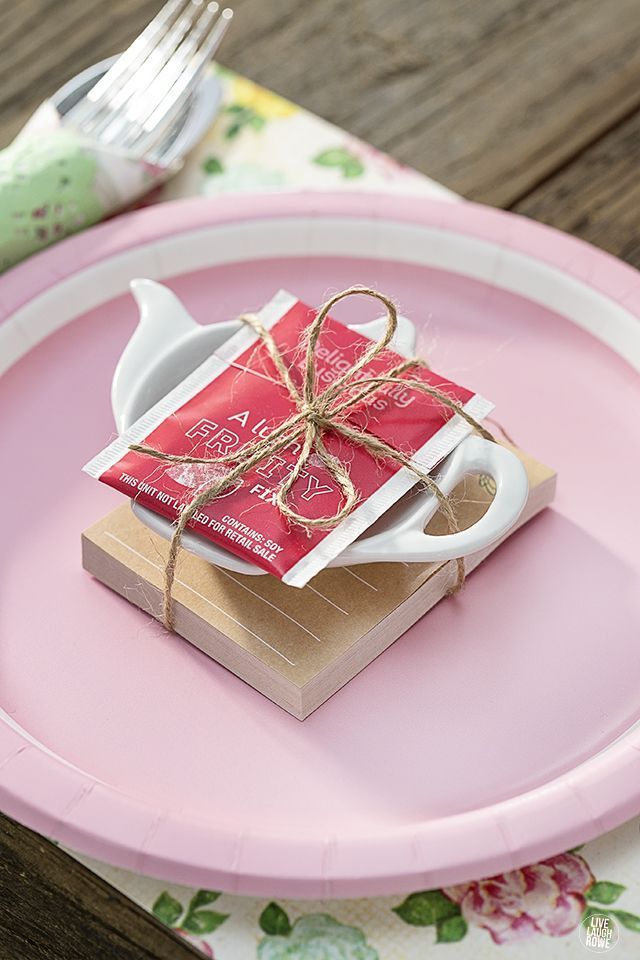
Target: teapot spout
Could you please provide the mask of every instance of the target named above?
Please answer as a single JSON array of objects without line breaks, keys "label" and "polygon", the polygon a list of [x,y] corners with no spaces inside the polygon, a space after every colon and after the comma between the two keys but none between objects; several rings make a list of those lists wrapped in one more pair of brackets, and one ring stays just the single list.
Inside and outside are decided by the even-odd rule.
[{"label": "teapot spout", "polygon": [[153,324],[153,330],[150,334],[150,341],[156,349],[164,351],[165,347],[194,328],[197,324],[174,293],[168,287],[153,280],[142,278],[135,278],[130,283],[131,292],[138,305],[140,313],[140,325]]},{"label": "teapot spout", "polygon": [[134,391],[142,376],[187,335],[200,326],[191,316],[174,293],[167,287],[153,280],[139,278],[131,281],[130,286],[132,294],[139,308],[139,322],[121,356],[113,378],[111,396],[112,407],[118,430],[122,429],[129,398]]}]

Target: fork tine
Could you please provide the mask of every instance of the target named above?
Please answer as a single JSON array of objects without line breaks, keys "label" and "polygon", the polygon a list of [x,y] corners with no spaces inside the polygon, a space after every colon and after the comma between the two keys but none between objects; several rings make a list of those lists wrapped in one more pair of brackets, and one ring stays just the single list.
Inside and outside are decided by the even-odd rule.
[{"label": "fork tine", "polygon": [[218,15],[220,7],[216,0],[168,0],[148,26],[121,56],[81,102],[65,115],[64,122],[70,122],[84,134],[92,137],[101,143],[119,149],[127,149],[132,155],[144,158],[163,156],[181,113],[188,109],[189,100],[205,69],[224,36],[233,15],[229,8]]},{"label": "fork tine", "polygon": [[121,85],[132,70],[140,66],[157,45],[179,13],[192,0],[168,0],[160,10],[156,16],[120,56],[113,65],[78,103],[66,114],[66,119],[78,124],[87,120],[100,104],[113,90],[116,85]]},{"label": "fork tine", "polygon": [[131,72],[122,86],[107,97],[106,105],[110,113],[116,111],[122,107],[134,96],[152,84],[155,78],[168,60],[174,55],[176,49],[190,29],[195,9],[190,2],[182,14],[171,26],[152,50],[150,50],[143,63],[139,64]]},{"label": "fork tine", "polygon": [[170,91],[175,83],[186,69],[190,59],[196,54],[202,40],[219,10],[219,3],[210,1],[204,9],[202,14],[176,50],[174,54],[165,64],[154,80],[153,84],[146,92],[144,98],[132,101],[127,111],[127,117],[132,123],[143,124],[148,116],[159,106]]},{"label": "fork tine", "polygon": [[185,40],[191,33],[194,23],[201,15],[200,4],[191,0],[188,7],[147,57],[145,61],[107,101],[107,110],[85,125],[85,130],[111,143],[119,142],[119,132],[131,119],[131,114],[135,114],[135,99],[144,95],[145,100],[155,88],[159,78],[164,70],[173,60]]},{"label": "fork tine", "polygon": [[176,79],[167,93],[147,116],[141,122],[142,129],[139,136],[135,141],[137,154],[145,153],[165,134],[183,108],[206,67],[220,44],[231,22],[234,13],[228,7],[218,17],[199,48],[186,67]]}]

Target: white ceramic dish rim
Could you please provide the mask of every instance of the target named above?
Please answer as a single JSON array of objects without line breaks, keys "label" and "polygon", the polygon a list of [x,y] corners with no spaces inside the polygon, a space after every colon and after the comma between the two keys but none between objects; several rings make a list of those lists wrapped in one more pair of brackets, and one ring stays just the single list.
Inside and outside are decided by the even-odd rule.
[{"label": "white ceramic dish rim", "polygon": [[[640,806],[640,732],[637,723],[606,748],[560,776],[525,793],[484,808],[390,830],[385,836],[351,835],[347,838],[262,834],[231,836],[225,823],[213,825],[147,805],[80,770],[38,742],[6,713],[0,715],[0,798],[4,811],[38,830],[104,860],[180,883],[219,885],[242,893],[330,897],[377,895],[460,881],[532,862],[603,833],[639,812]],[[415,262],[418,253],[428,265],[450,270],[453,253],[457,273],[482,279],[553,309],[601,339],[637,369],[640,365],[640,281],[637,271],[577,240],[521,218],[469,204],[452,204],[382,195],[317,194],[215,198],[215,205],[196,200],[176,202],[169,217],[166,207],[146,210],[93,229],[93,244],[76,237],[14,269],[0,281],[0,362],[5,370],[50,333],[79,314],[125,291],[130,276],[142,273],[159,279],[206,266],[213,248],[195,243],[199,256],[188,255],[194,239],[216,238],[224,225],[227,260],[278,255],[268,244],[268,219],[305,220],[309,252],[319,252],[329,242],[333,253],[386,256],[376,243],[395,241],[395,259]],[[368,248],[353,247],[355,233]]]},{"label": "white ceramic dish rim", "polygon": [[[517,520],[526,503],[528,483],[525,471],[517,457],[509,450],[472,435],[461,419],[450,423],[463,439],[434,471],[441,489],[448,495],[469,472],[489,474],[496,482],[496,494],[486,514],[470,528],[438,538],[424,533],[425,526],[439,508],[435,495],[423,489],[397,503],[391,513],[382,514],[374,528],[368,529],[328,563],[330,567],[394,560],[400,563],[445,561],[478,552],[503,536]],[[189,393],[199,391],[208,378],[197,375],[200,365],[241,331],[237,321],[205,327],[192,318],[173,292],[154,281],[136,278],[130,285],[140,308],[140,319],[115,368],[111,394],[116,427],[127,433],[131,442],[142,442],[152,428],[165,418],[168,396],[181,380],[198,380]],[[245,575],[266,575],[266,571],[192,531],[184,532],[182,547],[208,562]],[[169,520],[133,499],[130,504],[138,519],[168,541],[174,529]],[[409,318],[400,318],[395,346],[402,355],[409,356],[415,351],[416,331]],[[380,337],[384,331],[384,317],[351,327],[367,336]],[[266,310],[283,312],[296,299],[281,290]],[[84,470],[98,478],[107,466],[104,451]],[[119,449],[108,460],[110,466],[117,461],[126,445],[121,440],[115,444]],[[190,377],[185,377],[185,353],[189,356]],[[486,409],[492,406],[476,396],[475,404]],[[140,436],[135,432],[139,422],[145,423]],[[160,397],[156,404],[147,400],[154,394]],[[158,411],[151,424],[152,409]]]}]

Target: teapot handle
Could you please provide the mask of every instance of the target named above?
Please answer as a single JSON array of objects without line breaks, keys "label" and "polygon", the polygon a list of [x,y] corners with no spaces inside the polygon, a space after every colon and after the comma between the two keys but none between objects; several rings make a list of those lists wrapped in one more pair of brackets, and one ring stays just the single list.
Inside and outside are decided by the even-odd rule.
[{"label": "teapot handle", "polygon": [[484,515],[467,529],[444,535],[432,535],[424,533],[425,526],[438,510],[438,500],[434,494],[424,491],[413,498],[404,516],[395,524],[392,531],[379,533],[356,541],[341,555],[340,560],[347,564],[385,561],[402,562],[420,562],[445,561],[471,554],[488,546],[501,538],[516,522],[526,504],[528,493],[528,479],[524,466],[516,455],[502,445],[470,435],[447,457],[434,477],[443,492],[448,495],[465,476],[471,474],[487,474],[495,480],[496,493]]}]

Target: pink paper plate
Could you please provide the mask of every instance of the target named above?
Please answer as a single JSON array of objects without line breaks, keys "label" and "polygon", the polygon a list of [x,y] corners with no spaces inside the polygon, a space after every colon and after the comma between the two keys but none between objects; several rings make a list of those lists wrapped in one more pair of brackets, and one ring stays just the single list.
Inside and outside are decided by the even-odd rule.
[{"label": "pink paper plate", "polygon": [[[637,272],[581,242],[508,214],[474,206],[384,196],[339,194],[197,199],[146,209],[99,226],[35,257],[0,279],[0,355],[7,369],[0,382],[3,532],[0,616],[0,805],[9,815],[89,855],[176,882],[270,896],[373,896],[457,882],[523,865],[589,839],[640,812],[640,611],[637,489],[640,461],[633,417],[639,401],[640,279]],[[302,724],[83,573],[80,564],[80,532],[122,500],[79,470],[113,433],[108,391],[114,364],[137,319],[126,285],[135,276],[166,278],[198,318],[213,323],[259,305],[282,285],[312,303],[353,282],[374,285],[393,295],[421,329],[421,344],[442,372],[495,400],[498,417],[520,445],[560,471],[557,504],[513,537],[471,578],[461,596],[442,604]],[[368,320],[372,307],[357,303],[350,309]],[[376,568],[368,567],[370,589],[375,590]]]}]

